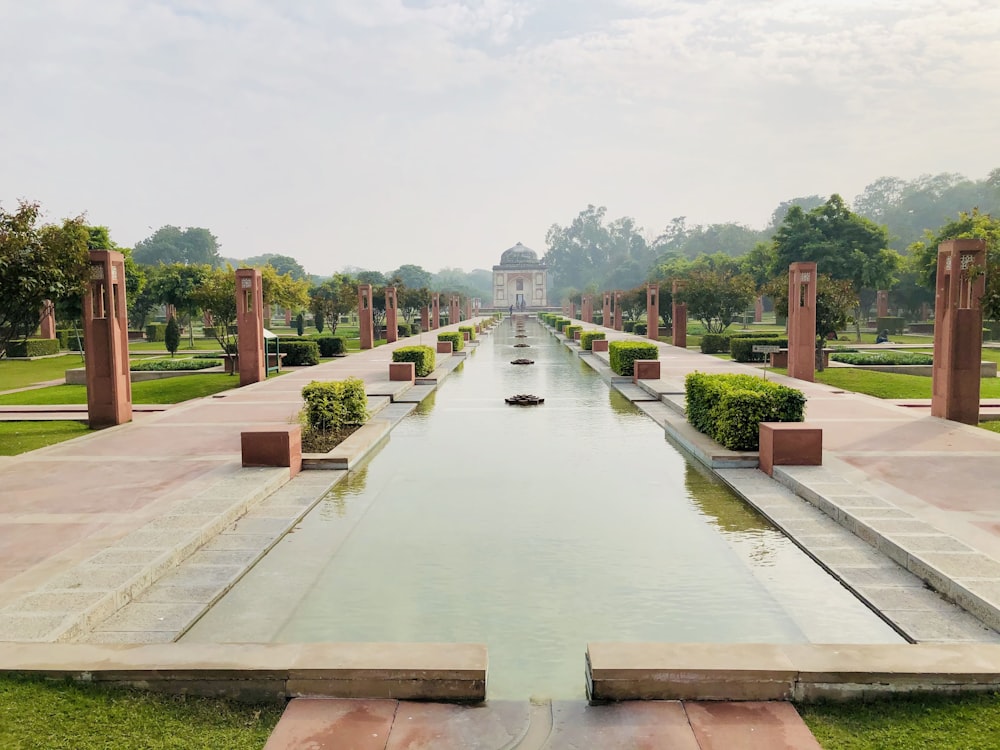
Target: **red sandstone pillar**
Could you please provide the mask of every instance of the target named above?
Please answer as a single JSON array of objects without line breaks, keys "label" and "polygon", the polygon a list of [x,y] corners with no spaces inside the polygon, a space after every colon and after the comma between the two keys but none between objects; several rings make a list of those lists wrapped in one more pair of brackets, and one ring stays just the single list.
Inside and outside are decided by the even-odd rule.
[{"label": "red sandstone pillar", "polygon": [[262,381],[266,379],[266,360],[264,350],[263,325],[264,306],[262,299],[262,282],[260,270],[252,268],[236,269],[237,324],[238,330],[238,357],[240,385],[243,386]]},{"label": "red sandstone pillar", "polygon": [[679,301],[678,296],[684,286],[683,282],[675,280],[672,284],[672,344],[677,347],[686,348],[687,316],[687,310],[686,303]]},{"label": "red sandstone pillar", "polygon": [[761,323],[762,321],[764,308],[763,301],[763,297],[759,296],[755,300],[754,321],[756,323]]},{"label": "red sandstone pillar", "polygon": [[458,324],[461,319],[461,311],[460,298],[454,295],[450,297],[449,306],[449,324],[451,325]]},{"label": "red sandstone pillar", "polygon": [[432,293],[431,298],[431,329],[435,329],[440,328],[440,297],[439,293]]},{"label": "red sandstone pillar", "polygon": [[581,320],[587,324],[592,324],[593,314],[593,299],[592,295],[583,295],[581,303]]},{"label": "red sandstone pillar", "polygon": [[985,290],[985,273],[986,247],[984,239],[964,239],[944,242],[939,247],[936,287],[932,398],[932,416],[973,425],[978,424],[980,395],[980,365],[982,341],[982,313],[980,299]]},{"label": "red sandstone pillar", "polygon": [[577,320],[577,311],[576,304],[570,300],[569,305],[569,313],[568,317],[573,320]]},{"label": "red sandstone pillar", "polygon": [[385,292],[386,322],[386,340],[388,344],[398,340],[397,292],[396,287],[392,286],[387,286]]},{"label": "red sandstone pillar", "polygon": [[292,312],[290,308],[285,308],[285,325],[290,327],[292,324]]},{"label": "red sandstone pillar", "polygon": [[430,306],[426,306],[421,309],[421,331],[424,332],[430,330]]},{"label": "red sandstone pillar", "polygon": [[647,283],[647,337],[657,342],[659,338],[659,292],[658,285],[653,283]]},{"label": "red sandstone pillar", "polygon": [[813,262],[795,262],[790,265],[789,272],[788,319],[787,323],[788,337],[788,376],[812,382],[814,378],[816,354],[816,313],[817,265]]},{"label": "red sandstone pillar", "polygon": [[358,287],[358,307],[359,327],[360,349],[364,350],[372,349],[374,345],[373,332],[372,285],[368,284],[360,284]]},{"label": "red sandstone pillar", "polygon": [[40,337],[43,339],[56,339],[56,327],[55,320],[54,305],[51,300],[44,300],[40,315]]},{"label": "red sandstone pillar", "polygon": [[213,327],[213,319],[212,315],[210,311],[206,310],[207,311],[203,311],[203,327]]},{"label": "red sandstone pillar", "polygon": [[95,429],[131,422],[132,410],[127,330],[127,315],[124,256],[117,251],[93,250],[89,252],[91,270],[89,292],[83,301],[85,361],[89,426]]},{"label": "red sandstone pillar", "polygon": [[888,317],[889,313],[888,296],[888,290],[878,290],[876,293],[876,307],[877,311],[876,313],[877,317]]},{"label": "red sandstone pillar", "polygon": [[606,290],[603,294],[602,325],[603,326],[609,328],[613,327],[613,323],[611,315],[611,293]]},{"label": "red sandstone pillar", "polygon": [[623,314],[621,303],[623,292],[620,290],[615,290],[613,294],[614,296],[614,330],[619,331],[623,330]]},{"label": "red sandstone pillar", "polygon": [[473,316],[473,302],[472,298],[468,298],[466,302],[466,320],[472,320]]}]

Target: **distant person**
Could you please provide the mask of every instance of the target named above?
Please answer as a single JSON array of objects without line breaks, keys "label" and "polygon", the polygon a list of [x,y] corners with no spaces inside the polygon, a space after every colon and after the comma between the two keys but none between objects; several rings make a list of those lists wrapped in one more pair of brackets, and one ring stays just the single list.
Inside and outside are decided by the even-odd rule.
[{"label": "distant person", "polygon": [[512,317],[513,312],[514,308],[513,304],[511,304],[509,310],[509,315]]},{"label": "distant person", "polygon": [[890,343],[887,328],[878,334],[875,341],[876,344]]}]

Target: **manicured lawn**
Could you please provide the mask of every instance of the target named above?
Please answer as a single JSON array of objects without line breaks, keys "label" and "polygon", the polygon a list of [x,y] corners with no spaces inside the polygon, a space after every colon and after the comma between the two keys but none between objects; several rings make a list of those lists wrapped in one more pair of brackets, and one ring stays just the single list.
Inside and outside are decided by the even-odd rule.
[{"label": "manicured lawn", "polygon": [[[132,401],[136,404],[170,404],[210,395],[239,386],[239,377],[217,373],[207,374],[189,375],[166,379],[142,382],[132,384]],[[0,404],[28,405],[79,404],[86,403],[86,385],[59,385],[55,386],[10,394],[0,395]]]},{"label": "manicured lawn", "polygon": [[[187,338],[182,338],[178,349],[178,353],[194,351],[221,351],[219,343],[214,339],[206,339],[196,337],[194,341],[195,346],[193,350],[189,347],[189,342]],[[162,342],[135,341],[129,343],[129,353],[150,352],[163,352],[167,351],[166,344]]]},{"label": "manicured lawn", "polygon": [[[816,372],[816,381],[841,389],[887,399],[931,398],[931,377],[864,371],[855,368],[829,368],[822,372]],[[985,378],[980,381],[981,385],[981,398],[1000,398],[1000,378]],[[787,375],[787,369],[776,369],[772,371]]]},{"label": "manicured lawn", "polygon": [[825,750],[987,750],[994,750],[1000,746],[1000,695],[996,694],[965,695],[958,698],[941,696],[904,697],[890,700],[802,705],[797,707],[804,720]]},{"label": "manicured lawn", "polygon": [[221,700],[174,696],[163,696],[142,692],[18,678],[2,678],[0,682],[0,746],[6,750],[57,750],[141,748],[145,750],[260,750],[280,717],[281,707],[276,705],[243,705]]},{"label": "manicured lawn", "polygon": [[1000,433],[1000,420],[989,420],[991,421],[980,422],[979,425],[981,428]]},{"label": "manicured lawn", "polygon": [[0,422],[0,455],[8,456],[16,455],[80,436],[89,432],[88,426],[82,422],[70,421],[46,421],[28,422],[15,421],[11,422]]},{"label": "manicured lawn", "polygon": [[79,353],[62,356],[25,361],[0,360],[0,391],[23,387],[46,381],[65,378],[65,370],[83,366],[83,360]]}]

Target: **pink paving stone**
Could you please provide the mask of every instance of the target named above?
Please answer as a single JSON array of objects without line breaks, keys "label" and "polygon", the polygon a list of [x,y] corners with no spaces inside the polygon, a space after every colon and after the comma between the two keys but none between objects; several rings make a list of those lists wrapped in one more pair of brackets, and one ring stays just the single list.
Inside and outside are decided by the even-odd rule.
[{"label": "pink paving stone", "polygon": [[264,402],[245,402],[222,400],[207,403],[197,410],[168,413],[159,419],[158,424],[177,424],[181,423],[198,424],[269,422],[285,423],[302,409],[302,399],[289,398],[287,402],[270,403]]},{"label": "pink paving stone", "polygon": [[529,719],[527,702],[500,701],[481,706],[462,706],[450,704],[402,702],[398,706],[386,750],[468,750],[476,747],[485,750],[499,750],[509,747],[526,732]]},{"label": "pink paving stone", "polygon": [[288,705],[265,746],[264,750],[384,750],[398,702],[391,700],[353,700],[307,699],[293,699]]},{"label": "pink paving stone", "polygon": [[686,702],[684,707],[701,750],[822,750],[820,746],[791,704],[778,702]]},{"label": "pink paving stone", "polygon": [[[49,457],[61,455],[67,456],[105,457],[116,462],[119,458],[154,456],[158,458],[182,457],[191,458],[239,453],[240,449],[239,429],[233,425],[220,425],[209,423],[199,423],[196,429],[184,424],[166,424],[150,421],[143,424],[144,430],[133,430],[134,425],[98,440],[91,440],[64,446],[55,445],[46,452]],[[253,419],[245,422],[253,424]]]},{"label": "pink paving stone", "polygon": [[681,703],[674,701],[635,701],[599,706],[589,706],[582,702],[558,702],[553,704],[553,731],[545,750],[582,750],[586,749],[617,750],[651,750],[661,748],[676,750],[700,750]]},{"label": "pink paving stone", "polygon": [[950,511],[967,511],[978,514],[996,509],[1000,493],[1000,473],[983,471],[983,456],[951,456],[941,454],[936,456],[894,456],[887,459],[883,457],[844,456],[843,460],[863,471],[869,476],[887,483],[914,495],[930,505]]}]

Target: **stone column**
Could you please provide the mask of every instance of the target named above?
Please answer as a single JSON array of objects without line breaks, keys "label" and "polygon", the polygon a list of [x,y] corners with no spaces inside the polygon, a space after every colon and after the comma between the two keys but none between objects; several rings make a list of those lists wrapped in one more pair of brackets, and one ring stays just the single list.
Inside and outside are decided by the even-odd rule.
[{"label": "stone column", "polygon": [[614,290],[614,330],[619,331],[623,331],[623,317],[621,303],[623,292],[620,290]]},{"label": "stone column", "polygon": [[127,313],[124,256],[117,251],[93,250],[89,252],[91,271],[88,293],[83,301],[86,382],[89,424],[91,428],[101,428],[126,423],[132,420],[131,386],[128,351]]},{"label": "stone column", "polygon": [[170,304],[165,304],[165,321],[169,322],[170,318],[176,318],[176,309],[174,305]]},{"label": "stone column", "polygon": [[449,325],[459,324],[461,318],[460,311],[461,311],[460,298],[455,295],[451,295],[449,302]]},{"label": "stone column", "polygon": [[877,317],[888,317],[889,313],[888,294],[889,294],[887,290],[878,290],[876,293],[876,313]]},{"label": "stone column", "polygon": [[421,308],[421,331],[425,332],[430,330],[430,309],[429,305]]},{"label": "stone column", "polygon": [[986,245],[983,239],[963,239],[944,242],[939,247],[936,284],[932,398],[932,416],[973,425],[978,424],[980,400],[980,365],[982,341],[982,312],[979,301],[985,290]]},{"label": "stone column", "polygon": [[243,386],[262,381],[266,379],[266,358],[264,350],[263,325],[264,306],[262,299],[262,282],[260,270],[252,268],[236,269],[237,324],[238,328],[238,357],[240,385]]},{"label": "stone column", "polygon": [[755,299],[754,322],[757,323],[761,323],[762,321],[764,308],[763,301],[763,297],[759,296]]},{"label": "stone column", "polygon": [[678,302],[678,295],[684,286],[683,282],[675,280],[672,284],[672,344],[677,347],[686,348],[687,312],[686,303]]},{"label": "stone column", "polygon": [[611,317],[611,293],[606,290],[603,294],[602,325],[603,327],[611,328],[613,324]]},{"label": "stone column", "polygon": [[592,324],[593,320],[593,295],[583,295],[581,303],[581,320],[587,324]]},{"label": "stone column", "polygon": [[397,341],[398,337],[398,326],[397,291],[395,286],[387,286],[385,291],[386,323],[386,340],[388,344]]},{"label": "stone column", "polygon": [[51,300],[44,300],[40,315],[40,338],[45,339],[56,339],[56,328],[54,306]]},{"label": "stone column", "polygon": [[473,302],[472,298],[468,298],[466,302],[466,320],[472,321],[473,316]]},{"label": "stone column", "polygon": [[920,313],[920,322],[927,322],[930,318],[930,306],[926,303],[922,303]]},{"label": "stone column", "polygon": [[787,322],[788,338],[788,375],[794,378],[812,382],[814,378],[816,355],[816,313],[817,265],[813,262],[795,262],[789,266],[788,318]]},{"label": "stone column", "polygon": [[569,311],[568,317],[573,320],[579,319],[577,316],[577,311],[575,302],[570,301],[568,305]]},{"label": "stone column", "polygon": [[360,284],[358,287],[358,308],[360,349],[365,350],[373,348],[374,344],[373,331],[374,325],[373,321],[372,298],[372,285],[368,284]]},{"label": "stone column", "polygon": [[292,312],[290,308],[285,308],[285,325],[290,327],[292,324]]},{"label": "stone column", "polygon": [[647,283],[647,308],[646,312],[647,320],[647,337],[657,342],[659,338],[659,293],[658,284]]},{"label": "stone column", "polygon": [[207,311],[203,311],[203,327],[213,327],[213,317],[210,311],[205,310]]},{"label": "stone column", "polygon": [[439,293],[432,293],[431,298],[431,329],[436,329],[440,328],[440,297]]}]

